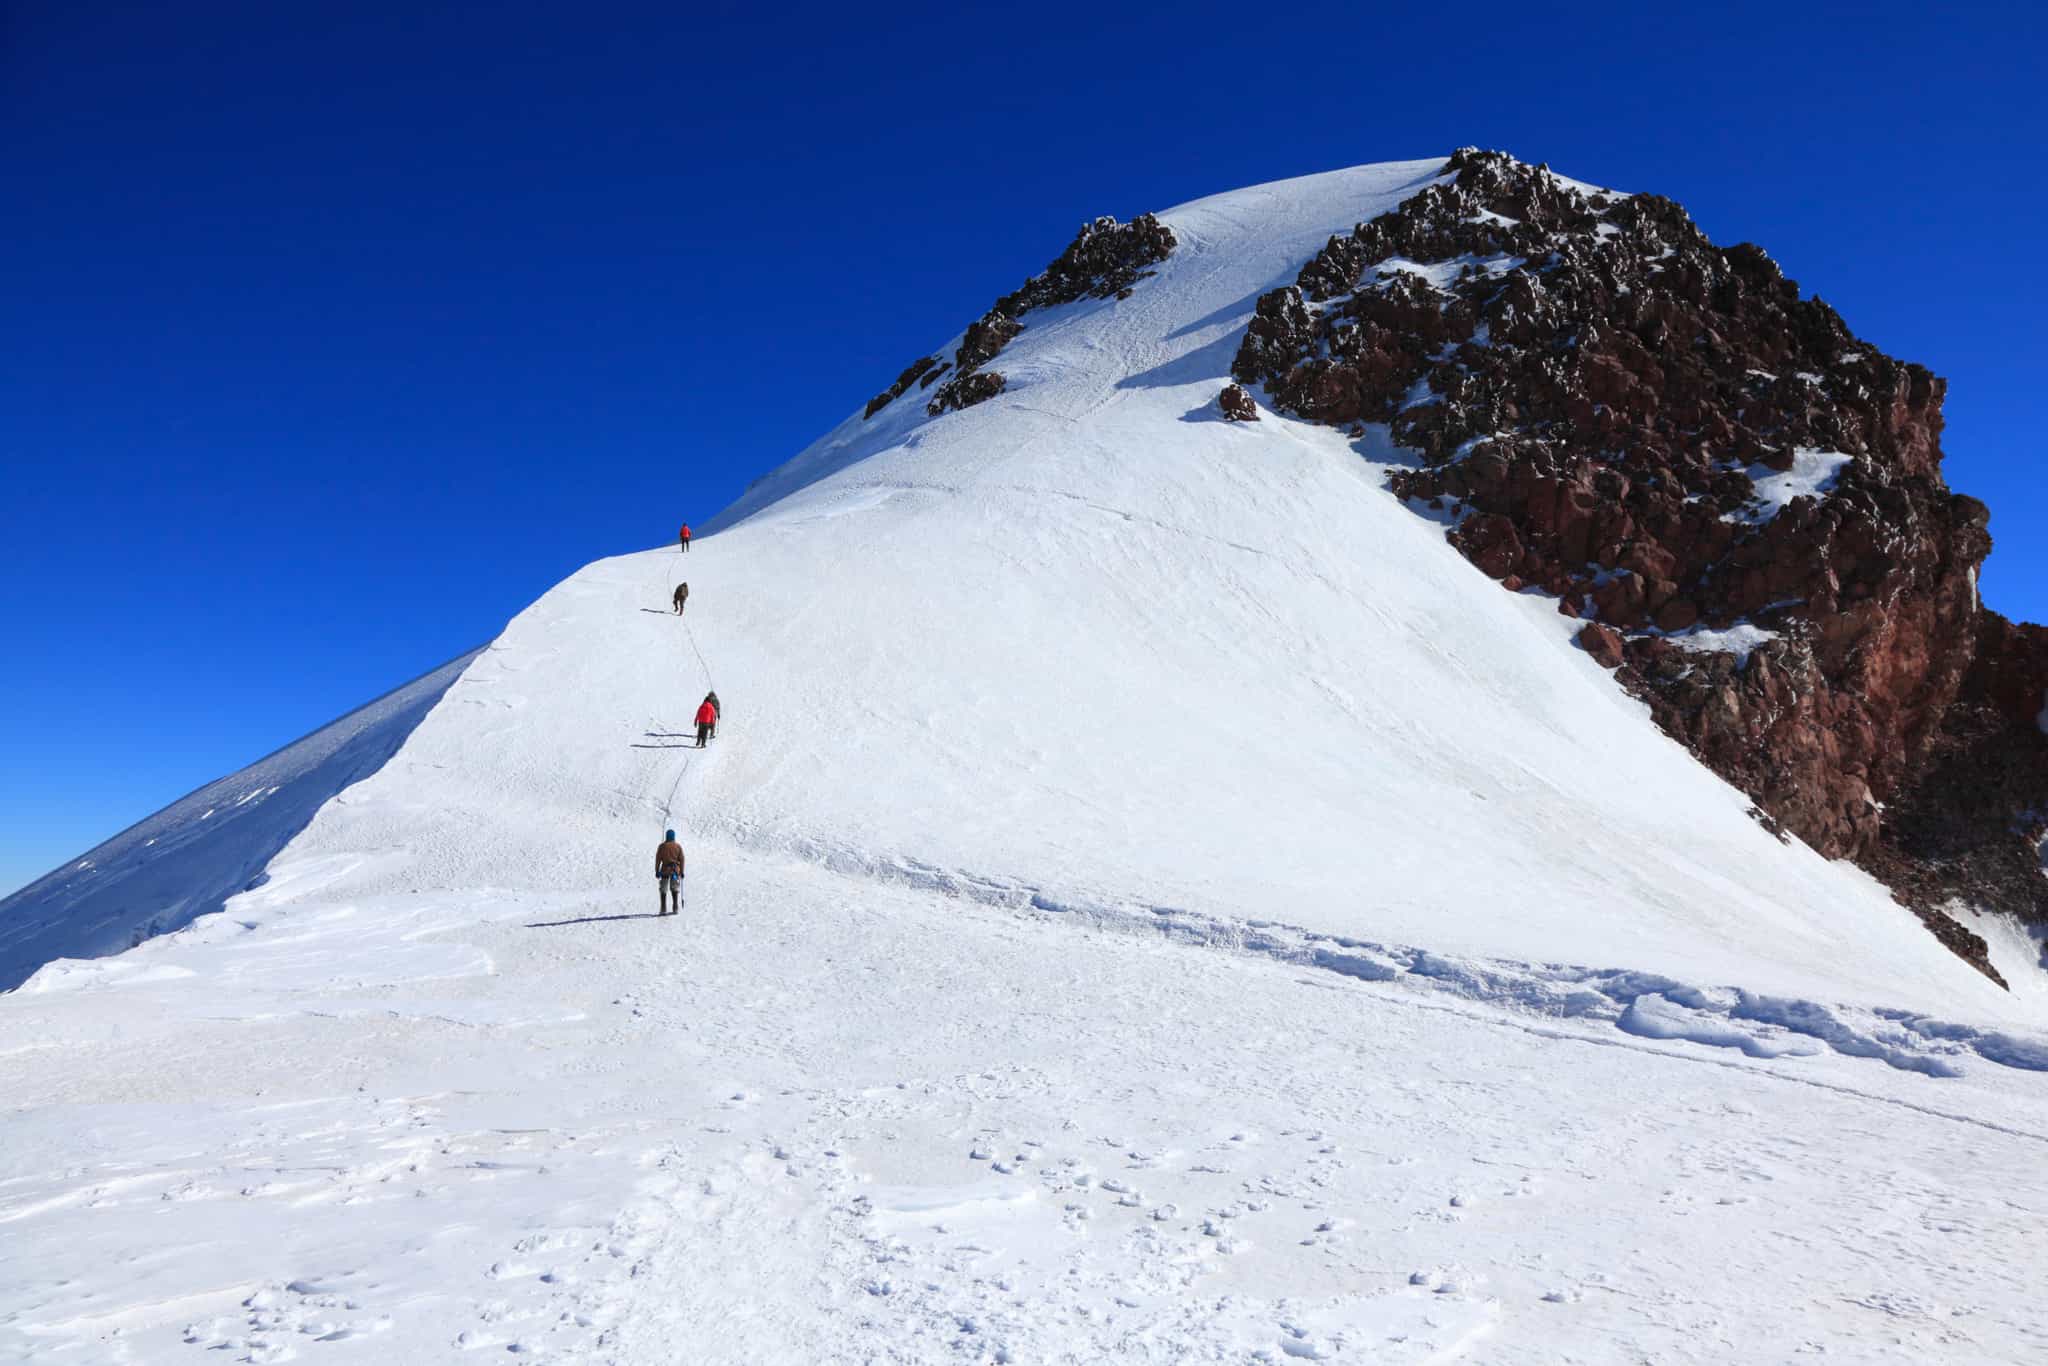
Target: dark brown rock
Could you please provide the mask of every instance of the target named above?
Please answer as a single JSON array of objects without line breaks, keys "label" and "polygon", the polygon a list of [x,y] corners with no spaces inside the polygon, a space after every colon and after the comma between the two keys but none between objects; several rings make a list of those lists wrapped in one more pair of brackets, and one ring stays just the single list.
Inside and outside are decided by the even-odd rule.
[{"label": "dark brown rock", "polygon": [[927,406],[927,414],[934,417],[981,403],[998,395],[1005,389],[1006,378],[998,372],[984,370],[960,373],[939,388]]},{"label": "dark brown rock", "polygon": [[908,389],[911,384],[941,364],[936,357],[923,357],[904,370],[888,389],[871,399],[864,410],[863,419],[869,419]]},{"label": "dark brown rock", "polygon": [[1165,260],[1177,245],[1173,232],[1149,212],[1126,224],[1104,215],[1084,224],[1060,257],[1014,292],[997,301],[996,309],[1016,319],[1030,310],[1075,302],[1088,298],[1105,299],[1126,297],[1135,284],[1155,273],[1147,268]]},{"label": "dark brown rock", "polygon": [[1224,387],[1219,396],[1219,405],[1225,418],[1232,421],[1258,421],[1257,405],[1247,390],[1235,383]]},{"label": "dark brown rock", "polygon": [[1521,560],[1522,547],[1513,522],[1505,516],[1489,513],[1470,518],[1457,528],[1453,539],[1478,568],[1492,578],[1504,580]]},{"label": "dark brown rock", "polygon": [[999,307],[989,311],[969,326],[955,355],[955,363],[962,372],[978,368],[992,359],[1023,330],[1022,325]]},{"label": "dark brown rock", "polygon": [[1697,607],[1690,600],[1681,597],[1668,600],[1656,613],[1655,624],[1658,629],[1667,633],[1685,631],[1696,624],[1699,616]]},{"label": "dark brown rock", "polygon": [[1624,661],[1623,640],[1615,630],[1598,622],[1588,622],[1576,635],[1577,643],[1603,667],[1611,670],[1619,668]]}]

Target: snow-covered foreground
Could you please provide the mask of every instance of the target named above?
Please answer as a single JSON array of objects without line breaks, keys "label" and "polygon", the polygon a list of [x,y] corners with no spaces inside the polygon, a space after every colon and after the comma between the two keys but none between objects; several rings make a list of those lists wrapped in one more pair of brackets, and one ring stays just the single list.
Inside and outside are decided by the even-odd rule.
[{"label": "snow-covered foreground", "polygon": [[3,1020],[10,1105],[0,1267],[8,1360],[166,1361],[214,1347],[254,1360],[450,1361],[472,1346],[565,1361],[1279,1361],[1778,1360],[1824,1345],[1835,1360],[2028,1361],[2048,1350],[2036,1246],[2048,1204],[2048,1095],[2032,1075],[1981,1067],[1944,1081],[1829,1052],[1764,1060],[1444,992],[1426,978],[1364,981],[1343,971],[866,883],[796,862],[765,858],[700,864],[683,921],[638,918],[649,896],[301,898],[257,932],[215,921],[135,954],[138,981],[12,998]]},{"label": "snow-covered foreground", "polygon": [[1761,1061],[1727,1049],[1649,1042],[1595,1022],[1444,992],[1427,978],[1363,981],[1345,971],[868,884],[789,860],[702,863],[683,921],[644,919],[646,897],[297,898],[258,932],[215,921],[133,955],[137,981],[13,998],[4,1017],[11,1105],[0,1275],[13,1360],[155,1361],[214,1346],[257,1360],[446,1360],[460,1347],[509,1347],[557,1361],[1246,1360],[1253,1356],[1370,1360],[1777,1360],[1816,1344],[1847,1360],[2029,1360],[2048,1350],[2035,1244],[2048,1203],[2048,1090],[1998,1067],[1943,1081],[1832,1053]]},{"label": "snow-covered foreground", "polygon": [[[1039,312],[1001,358],[1001,398],[933,421],[912,398],[844,425],[750,493],[686,559],[671,548],[599,561],[544,596],[457,677],[376,774],[342,790],[225,911],[114,958],[52,961],[0,1004],[0,1354],[19,1360],[457,1360],[473,1349],[564,1361],[1513,1361],[2027,1360],[2048,1351],[2035,1246],[2048,1204],[2048,1007],[2031,979],[2008,995],[1950,955],[1864,876],[1775,841],[1576,649],[1548,601],[1500,592],[1382,489],[1381,448],[1272,417],[1248,428],[1213,421],[1215,394],[1253,301],[1328,237],[1429,182],[1429,162],[1261,186],[1165,214],[1183,245],[1130,299]],[[653,919],[652,850],[666,823],[680,828],[693,870],[683,919]],[[727,707],[718,742],[686,747],[684,722],[714,683]],[[49,903],[15,897],[0,917],[49,921]],[[693,584],[686,622],[664,610],[679,576]]]}]

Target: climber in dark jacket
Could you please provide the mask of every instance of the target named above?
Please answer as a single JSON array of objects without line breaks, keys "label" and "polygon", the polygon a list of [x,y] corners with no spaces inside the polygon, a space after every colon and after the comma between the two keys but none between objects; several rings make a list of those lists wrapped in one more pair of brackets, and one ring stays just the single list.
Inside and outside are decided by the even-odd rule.
[{"label": "climber in dark jacket", "polygon": [[683,612],[690,592],[687,582],[677,585],[672,596],[673,611],[680,616]]},{"label": "climber in dark jacket", "polygon": [[711,738],[716,738],[718,722],[722,714],[722,706],[715,690],[707,693],[704,701],[709,704],[713,712]]},{"label": "climber in dark jacket", "polygon": [[685,868],[685,856],[676,838],[676,832],[670,829],[656,851],[656,873],[658,885],[658,915],[678,914],[682,904],[682,884]]}]

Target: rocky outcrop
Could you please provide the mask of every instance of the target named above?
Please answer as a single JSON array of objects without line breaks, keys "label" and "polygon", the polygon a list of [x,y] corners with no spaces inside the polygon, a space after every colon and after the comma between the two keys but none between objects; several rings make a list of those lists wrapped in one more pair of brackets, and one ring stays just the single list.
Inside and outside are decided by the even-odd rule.
[{"label": "rocky outcrop", "polygon": [[1232,384],[1224,387],[1219,396],[1219,406],[1225,419],[1230,421],[1247,422],[1259,420],[1256,402],[1241,385]]},{"label": "rocky outcrop", "polygon": [[1006,385],[1006,378],[999,372],[985,370],[962,373],[941,387],[927,406],[928,414],[936,416],[985,401],[1001,393]]},{"label": "rocky outcrop", "polygon": [[1601,666],[1610,670],[1619,668],[1624,661],[1625,656],[1623,640],[1619,634],[1611,628],[1598,622],[1589,622],[1579,630],[1576,636],[1577,643]]},{"label": "rocky outcrop", "polygon": [[1948,489],[1940,476],[1943,380],[1858,340],[1830,306],[1801,292],[1757,246],[1715,247],[1672,200],[1591,191],[1501,154],[1464,150],[1446,164],[1446,179],[1328,245],[1285,287],[1260,298],[1232,368],[1240,383],[1264,385],[1269,406],[1357,431],[1381,423],[1416,462],[1392,477],[1397,494],[1453,513],[1452,540],[1485,574],[1556,594],[1563,612],[1589,620],[1580,642],[1650,704],[1658,723],[1755,800],[1762,812],[1828,855],[1853,857],[1884,876],[1952,946],[1988,969],[1981,942],[1939,909],[1949,896],[2048,918],[2048,881],[2027,842],[2048,810],[2035,709],[2048,678],[2048,632],[2012,626],[1978,605],[1975,573],[1990,549],[1985,506]]},{"label": "rocky outcrop", "polygon": [[1154,273],[1148,268],[1166,259],[1178,244],[1172,232],[1151,213],[1142,214],[1127,224],[1105,215],[1083,225],[1067,248],[1046,269],[997,301],[994,310],[1015,319],[1031,310],[1071,303],[1085,299],[1128,298],[1137,282]]},{"label": "rocky outcrop", "polygon": [[1025,328],[1021,319],[1031,311],[1088,299],[1129,298],[1137,283],[1155,273],[1148,268],[1165,259],[1176,245],[1172,232],[1149,212],[1126,224],[1104,216],[1083,225],[1070,245],[1046,269],[1003,297],[969,327],[949,364],[927,357],[904,372],[892,387],[869,402],[865,415],[869,418],[907,390],[911,381],[927,387],[950,366],[953,372],[925,408],[934,417],[982,402],[1003,391],[1006,381],[1001,374],[983,369]]},{"label": "rocky outcrop", "polygon": [[955,363],[962,373],[977,369],[995,358],[1007,344],[1022,332],[1023,325],[999,307],[990,311],[968,326],[955,356]]},{"label": "rocky outcrop", "polygon": [[908,389],[912,383],[916,382],[941,365],[937,357],[922,357],[902,372],[889,388],[878,394],[867,403],[863,415],[863,420],[869,419]]},{"label": "rocky outcrop", "polygon": [[1878,872],[1919,906],[1951,901],[2039,920],[2048,880],[2040,851],[2048,829],[2048,627],[2015,624],[1987,610],[1979,615],[1975,656],[1922,761],[1887,804]]}]

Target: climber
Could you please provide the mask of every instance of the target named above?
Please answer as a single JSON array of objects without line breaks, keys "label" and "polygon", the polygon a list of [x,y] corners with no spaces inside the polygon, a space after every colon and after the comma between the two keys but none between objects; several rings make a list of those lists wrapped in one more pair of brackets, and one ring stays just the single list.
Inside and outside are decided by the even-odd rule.
[{"label": "climber", "polygon": [[718,719],[718,709],[707,697],[706,701],[700,704],[695,717],[697,732],[697,748],[704,748]]},{"label": "climber", "polygon": [[656,851],[656,873],[658,885],[659,915],[678,914],[682,905],[682,885],[685,868],[685,855],[676,840],[676,832],[670,828]]},{"label": "climber", "polygon": [[672,596],[673,611],[680,616],[683,612],[690,592],[687,582],[682,582],[676,588]]},{"label": "climber", "polygon": [[683,524],[680,529],[679,536],[680,551],[685,554],[689,549],[692,536],[691,530],[688,524]]},{"label": "climber", "polygon": [[716,738],[717,725],[722,713],[722,707],[715,690],[707,693],[704,701],[710,705],[713,711],[713,720],[711,734],[711,738]]}]

